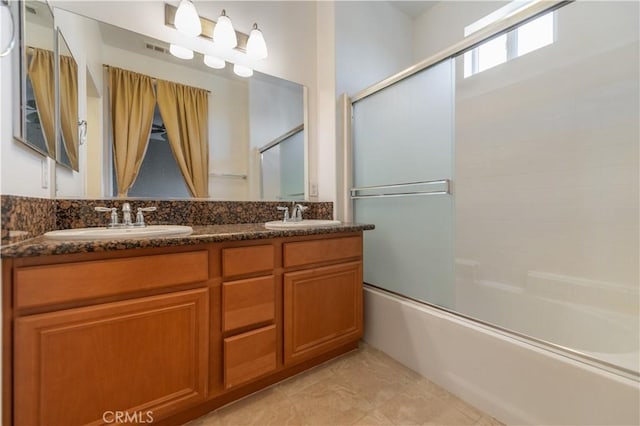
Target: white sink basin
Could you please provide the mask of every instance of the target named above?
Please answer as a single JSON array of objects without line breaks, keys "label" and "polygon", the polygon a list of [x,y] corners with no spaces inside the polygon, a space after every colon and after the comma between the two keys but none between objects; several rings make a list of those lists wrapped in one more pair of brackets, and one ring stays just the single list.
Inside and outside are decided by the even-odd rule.
[{"label": "white sink basin", "polygon": [[335,220],[316,220],[312,219],[306,220],[307,219],[297,222],[293,222],[273,221],[265,223],[265,227],[268,229],[296,229],[316,227],[333,226],[340,225],[342,222]]},{"label": "white sink basin", "polygon": [[107,228],[101,227],[81,228],[60,230],[48,232],[43,235],[47,238],[57,240],[103,240],[132,238],[149,237],[158,237],[188,235],[192,233],[193,229],[189,226],[173,225],[149,225],[149,226],[137,228]]}]

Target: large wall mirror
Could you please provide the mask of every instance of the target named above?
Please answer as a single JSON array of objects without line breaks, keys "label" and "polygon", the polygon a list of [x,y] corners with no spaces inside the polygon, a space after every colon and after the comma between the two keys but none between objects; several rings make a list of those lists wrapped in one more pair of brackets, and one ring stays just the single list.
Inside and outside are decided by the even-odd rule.
[{"label": "large wall mirror", "polygon": [[30,0],[21,2],[15,2],[14,6],[20,16],[21,28],[19,47],[16,51],[15,62],[15,74],[18,78],[14,80],[14,105],[16,112],[13,126],[15,138],[40,153],[52,158],[56,158],[55,105],[55,37],[53,15],[49,5],[44,1]]},{"label": "large wall mirror", "polygon": [[[206,178],[208,182],[208,195],[196,197],[220,200],[305,200],[307,146],[305,125],[306,91],[302,85],[257,72],[247,78],[236,76],[228,63],[225,69],[211,69],[204,64],[202,55],[196,52],[194,58],[189,60],[178,59],[170,54],[168,43],[66,11],[55,9],[56,19],[79,64],[86,64],[86,91],[81,82],[80,97],[88,93],[87,106],[88,137],[86,144],[86,179],[85,193],[76,196],[95,197],[193,198],[192,192],[185,182],[184,171],[170,141],[172,132],[171,124],[166,123],[157,102],[150,116],[150,123],[144,156],[134,181],[124,196],[118,189],[118,178],[113,151],[114,132],[119,133],[110,99],[111,70],[118,69],[129,71],[151,78],[156,93],[159,81],[166,81],[206,91],[208,155]],[[265,158],[264,152],[279,158]]]}]

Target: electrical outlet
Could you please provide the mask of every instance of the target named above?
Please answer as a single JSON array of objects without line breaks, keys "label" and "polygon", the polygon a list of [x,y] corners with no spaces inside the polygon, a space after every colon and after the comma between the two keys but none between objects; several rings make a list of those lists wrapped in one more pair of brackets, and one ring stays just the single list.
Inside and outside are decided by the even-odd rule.
[{"label": "electrical outlet", "polygon": [[49,169],[48,160],[47,158],[43,158],[41,162],[41,187],[46,190],[49,186]]},{"label": "electrical outlet", "polygon": [[317,197],[318,195],[318,184],[316,183],[311,183],[310,186],[310,194],[308,194],[312,197]]}]

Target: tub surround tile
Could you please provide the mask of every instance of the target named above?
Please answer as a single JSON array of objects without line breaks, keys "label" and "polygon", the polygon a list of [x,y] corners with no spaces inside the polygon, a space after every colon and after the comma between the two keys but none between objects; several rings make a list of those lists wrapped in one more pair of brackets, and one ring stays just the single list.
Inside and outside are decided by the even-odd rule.
[{"label": "tub surround tile", "polygon": [[2,245],[11,244],[33,238],[49,231],[56,229],[55,211],[56,213],[55,200],[39,198],[8,195],[0,195],[1,213]]},{"label": "tub surround tile", "polygon": [[0,252],[1,256],[8,258],[93,252],[98,252],[129,249],[191,245],[216,242],[248,240],[265,239],[294,236],[299,236],[355,232],[374,229],[374,225],[368,225],[345,223],[335,226],[285,230],[272,230],[265,228],[263,223],[199,226],[193,225],[193,234],[186,236],[138,238],[134,239],[61,241],[51,240],[41,236],[27,241],[3,247]]}]

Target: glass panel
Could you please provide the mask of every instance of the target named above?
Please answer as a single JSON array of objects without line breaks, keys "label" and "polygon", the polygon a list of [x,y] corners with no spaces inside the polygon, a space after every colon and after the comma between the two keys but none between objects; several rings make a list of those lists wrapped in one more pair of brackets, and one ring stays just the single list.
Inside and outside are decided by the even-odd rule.
[{"label": "glass panel", "polygon": [[[551,46],[465,80],[462,70],[456,80],[455,230],[456,294],[455,309],[461,313],[637,371],[639,361],[639,195],[640,87],[639,2],[575,2],[556,10],[557,39]],[[526,41],[535,21],[522,27],[517,37]],[[461,69],[464,61],[460,55],[456,63]]]},{"label": "glass panel", "polygon": [[364,282],[416,299],[451,308],[455,301],[452,216],[453,212],[453,201],[450,195],[424,195],[400,197],[361,199],[355,200],[355,222],[376,224],[375,230],[366,232],[364,240]]},{"label": "glass panel", "polygon": [[452,78],[451,61],[441,63],[364,99],[354,104],[353,132],[354,136],[354,183],[356,187],[445,179],[451,177],[452,151],[452,101],[451,86]]},{"label": "glass panel", "polygon": [[304,200],[304,132],[300,131],[280,143],[280,163],[281,167],[280,178],[280,193],[283,199],[292,200]]},{"label": "glass panel", "polygon": [[[452,172],[452,114],[453,110],[452,61],[448,61],[423,71],[354,104],[353,139],[354,161],[354,183],[356,187],[384,186],[407,183],[450,179]],[[365,232],[364,247],[364,278],[366,282],[414,298],[449,307],[454,302],[453,231],[452,227],[453,203],[451,195],[411,195],[397,196],[397,192],[420,192],[446,189],[446,184],[420,185],[413,184],[381,189],[357,191],[359,195],[396,194],[395,196],[357,199],[354,204],[354,215],[356,222],[376,224],[376,230]]]}]

